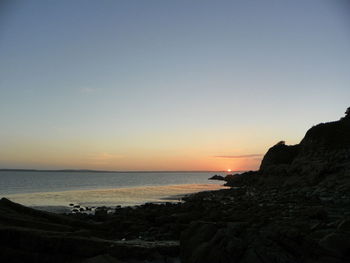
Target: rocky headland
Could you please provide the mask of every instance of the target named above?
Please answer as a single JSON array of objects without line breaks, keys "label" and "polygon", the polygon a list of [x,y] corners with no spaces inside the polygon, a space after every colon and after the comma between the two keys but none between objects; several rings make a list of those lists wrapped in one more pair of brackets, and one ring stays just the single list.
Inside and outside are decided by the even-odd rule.
[{"label": "rocky headland", "polygon": [[345,117],[337,121],[319,124],[311,128],[299,144],[290,146],[280,142],[268,150],[263,159],[259,170],[224,177],[226,184],[232,188],[210,192],[203,192],[185,197],[182,203],[149,204],[133,207],[117,208],[114,213],[108,213],[107,209],[99,208],[95,215],[80,213],[60,215],[35,210],[14,203],[4,198],[0,200],[0,256],[2,262],[163,262],[208,263],[231,262],[248,263],[252,262],[263,263],[275,262],[286,263],[333,263],[350,262],[350,113],[348,108]]}]

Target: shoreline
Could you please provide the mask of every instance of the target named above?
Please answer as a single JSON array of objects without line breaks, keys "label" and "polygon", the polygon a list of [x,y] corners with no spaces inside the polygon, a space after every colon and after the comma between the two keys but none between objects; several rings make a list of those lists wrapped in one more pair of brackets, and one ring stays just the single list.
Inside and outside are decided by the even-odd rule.
[{"label": "shoreline", "polygon": [[[56,206],[52,205],[52,206],[47,205],[37,206],[27,206],[30,208],[42,211],[58,214],[73,214],[77,213],[84,214],[90,214],[95,215],[96,210],[103,209],[107,210],[110,213],[115,213],[116,209],[129,207],[134,208],[139,207],[143,205],[163,205],[167,203],[171,203],[173,204],[185,202],[181,199],[197,193],[190,193],[188,194],[183,194],[165,197],[160,199],[159,201],[153,202],[145,202],[137,204],[127,205],[123,205],[107,206],[103,205],[95,207],[83,206],[79,203],[75,204],[71,203],[71,205],[63,206]],[[205,191],[200,191],[205,192],[215,191],[217,190],[209,190]],[[79,206],[79,209],[74,207]],[[79,210],[80,208],[85,210]],[[76,211],[73,210],[76,209]]]},{"label": "shoreline", "polygon": [[[101,209],[106,209],[110,212],[115,212],[116,209],[121,208],[125,208],[129,207],[134,208],[139,207],[143,205],[164,205],[167,203],[177,204],[178,203],[184,202],[183,198],[188,198],[192,195],[200,193],[204,193],[209,192],[216,191],[227,188],[221,188],[217,190],[206,190],[198,192],[191,193],[185,194],[179,194],[166,197],[160,198],[160,200],[156,202],[146,202],[138,204],[119,206],[121,205],[112,206],[108,207],[104,206],[90,207],[86,207],[92,210],[77,211],[76,213],[86,214],[90,214],[94,215],[95,211]],[[80,203],[75,204],[64,206],[50,206],[46,205],[38,206],[27,206],[30,208],[42,211],[49,212],[57,214],[74,214],[75,212],[73,211],[75,206],[79,206],[84,209],[87,209],[79,204]]]},{"label": "shoreline", "polygon": [[[83,259],[92,258],[96,255],[102,256],[106,253],[121,260],[140,262],[146,259],[150,262],[170,262],[174,259],[192,263],[197,256],[203,262],[228,262],[224,260],[228,255],[231,259],[243,254],[244,262],[271,262],[279,258],[288,257],[293,262],[302,262],[299,257],[305,257],[320,263],[329,258],[338,263],[347,262],[347,248],[349,217],[347,208],[350,198],[342,200],[335,197],[325,189],[321,189],[317,186],[304,186],[298,190],[278,184],[272,184],[268,181],[264,181],[260,184],[255,182],[242,184],[238,182],[236,186],[216,191],[204,191],[187,195],[182,203],[148,203],[131,207],[120,207],[111,213],[105,208],[98,209],[95,214],[80,213],[60,215],[36,210],[2,199],[0,201],[0,210],[6,211],[2,216],[11,218],[13,227],[9,235],[21,238],[24,246],[33,240],[39,244],[43,242],[49,243],[52,251],[66,257],[63,239],[71,244],[82,252],[69,251],[68,255]],[[232,244],[234,248],[230,247],[225,248],[226,254],[221,254],[216,261],[215,251],[222,249],[220,244]],[[213,253],[207,261],[201,247]],[[34,233],[29,236],[22,228],[23,224]],[[260,253],[267,261],[259,261],[255,253]],[[340,242],[344,246],[334,247],[331,242]],[[49,236],[53,234],[58,237],[59,244]],[[165,261],[157,261],[159,254]],[[44,249],[38,246],[34,250],[41,251]],[[324,199],[326,193],[332,198]],[[347,190],[340,195],[349,195]],[[290,250],[284,250],[287,244]]]},{"label": "shoreline", "polygon": [[111,207],[122,206],[120,207],[141,205],[147,203],[154,203],[179,202],[181,198],[187,195],[205,191],[211,191],[216,190],[225,189],[228,188],[220,184],[209,184],[180,184],[172,185],[150,186],[126,187],[102,189],[82,190],[73,190],[53,192],[43,192],[23,194],[2,195],[2,196],[14,202],[30,207],[36,208],[38,207],[42,210],[56,211],[55,207],[60,211],[64,210],[63,208],[71,209],[70,204],[75,204],[87,207],[100,207],[104,206]]}]

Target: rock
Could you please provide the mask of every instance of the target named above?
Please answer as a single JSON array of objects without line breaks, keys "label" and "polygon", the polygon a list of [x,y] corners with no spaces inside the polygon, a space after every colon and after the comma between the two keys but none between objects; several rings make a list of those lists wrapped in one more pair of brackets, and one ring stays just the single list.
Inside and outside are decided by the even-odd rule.
[{"label": "rock", "polygon": [[211,177],[210,176],[209,180],[225,180],[225,177],[224,177],[220,175],[215,175]]},{"label": "rock", "polygon": [[290,165],[294,160],[298,154],[300,150],[300,145],[287,146],[284,141],[281,141],[269,149],[268,151],[265,155],[261,163],[260,170],[263,173],[271,173],[271,169],[276,167],[277,166],[283,167],[280,165]]},{"label": "rock", "polygon": [[322,207],[314,207],[306,209],[305,214],[311,219],[326,220],[328,217],[328,212]]},{"label": "rock", "polygon": [[338,230],[344,232],[350,232],[350,219],[346,219],[342,221],[341,221],[339,225],[337,227]]},{"label": "rock", "polygon": [[329,234],[324,237],[319,241],[319,245],[326,250],[334,254],[334,255],[350,261],[350,234],[348,233],[334,232],[330,234]]},{"label": "rock", "polygon": [[[93,222],[88,224],[85,219],[89,216],[80,213],[75,215],[65,216],[39,211],[16,204],[4,198],[0,200],[0,240],[1,260],[5,262],[50,262],[54,263],[63,262],[119,262],[161,262],[176,262],[176,259],[179,254],[179,245],[177,241],[165,241],[147,242],[142,240],[116,241],[115,235],[111,234],[111,226],[107,224]],[[131,220],[138,220],[137,216]]]},{"label": "rock", "polygon": [[99,255],[91,258],[89,258],[85,260],[81,262],[83,263],[122,263],[122,262],[107,254],[103,255]]},{"label": "rock", "polygon": [[244,252],[244,243],[237,237],[229,236],[229,231],[224,227],[214,223],[199,222],[195,222],[190,225],[188,229],[181,234],[181,261],[187,263],[198,262],[205,263],[228,262],[235,262]]},{"label": "rock", "polygon": [[296,145],[288,146],[282,141],[269,149],[262,160],[259,172],[263,175],[269,176],[269,175],[281,177],[286,176],[299,175],[299,184],[302,182],[313,185],[317,185],[331,175],[336,174],[350,170],[350,119],[347,117],[337,121],[318,124],[307,131],[304,137],[300,143]]},{"label": "rock", "polygon": [[254,185],[255,184],[259,181],[260,178],[259,177],[260,174],[256,171],[250,171],[239,174],[231,175],[227,175],[225,178],[226,183],[225,186],[237,187]]}]

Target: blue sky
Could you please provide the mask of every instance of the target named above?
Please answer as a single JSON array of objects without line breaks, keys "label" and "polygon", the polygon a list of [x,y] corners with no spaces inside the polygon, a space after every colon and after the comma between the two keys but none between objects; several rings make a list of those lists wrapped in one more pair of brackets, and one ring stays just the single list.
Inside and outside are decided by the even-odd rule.
[{"label": "blue sky", "polygon": [[340,118],[349,105],[350,91],[350,36],[349,32],[350,10],[346,1],[315,0],[297,1],[74,1],[6,1],[1,5],[0,34],[0,167],[120,169],[125,170],[191,170],[252,169],[258,166],[260,158],[218,158],[214,156],[236,156],[262,154],[274,143],[283,139],[292,144],[299,142],[308,128],[315,124]]}]

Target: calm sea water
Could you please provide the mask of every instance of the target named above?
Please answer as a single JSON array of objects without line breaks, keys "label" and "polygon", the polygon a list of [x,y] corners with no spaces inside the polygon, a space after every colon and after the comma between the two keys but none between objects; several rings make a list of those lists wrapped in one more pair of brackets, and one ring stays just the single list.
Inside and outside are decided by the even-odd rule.
[{"label": "calm sea water", "polygon": [[85,172],[36,172],[0,171],[0,195],[31,193],[44,192],[52,192],[74,190],[83,190],[106,189],[145,186],[159,186],[185,184],[218,184],[223,182],[208,180],[215,172],[127,172],[107,173]]},{"label": "calm sea water", "polygon": [[217,190],[222,188],[223,181],[219,181],[207,180],[215,173],[211,172],[123,172],[113,173],[79,172],[30,172],[8,171],[0,171],[0,197],[6,197],[13,201],[29,206],[67,206],[71,203],[79,204],[88,206],[115,205],[136,205],[148,202],[177,201],[177,196],[208,190]]}]

